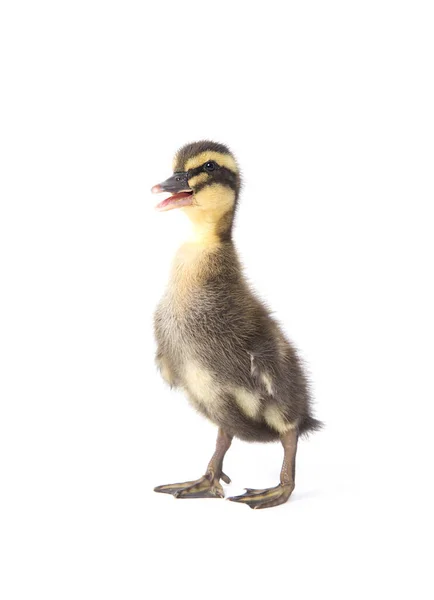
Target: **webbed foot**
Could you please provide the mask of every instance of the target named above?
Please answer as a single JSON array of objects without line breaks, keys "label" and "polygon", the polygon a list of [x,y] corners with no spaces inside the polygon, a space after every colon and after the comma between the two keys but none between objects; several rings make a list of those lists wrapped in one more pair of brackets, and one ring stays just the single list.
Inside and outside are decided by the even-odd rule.
[{"label": "webbed foot", "polygon": [[229,477],[223,473],[221,473],[220,477],[216,477],[213,472],[207,472],[204,476],[197,480],[181,483],[163,485],[153,488],[155,492],[172,494],[175,498],[224,498],[224,493],[223,488],[219,481],[220,478],[227,483],[231,483]]},{"label": "webbed foot", "polygon": [[241,495],[227,498],[229,500],[235,502],[245,503],[253,509],[269,508],[283,504],[288,500],[295,486],[293,484],[280,484],[277,486],[272,488],[258,489],[254,489],[246,488],[246,493]]}]

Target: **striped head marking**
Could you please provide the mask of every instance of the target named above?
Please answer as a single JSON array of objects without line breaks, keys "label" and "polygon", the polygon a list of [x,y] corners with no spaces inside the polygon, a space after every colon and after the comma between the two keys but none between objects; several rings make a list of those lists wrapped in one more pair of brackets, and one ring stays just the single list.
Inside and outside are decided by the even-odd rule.
[{"label": "striped head marking", "polygon": [[186,212],[195,225],[201,227],[205,222],[208,228],[214,227],[216,233],[220,238],[230,234],[235,209],[240,187],[240,178],[239,171],[235,158],[229,149],[222,144],[209,141],[201,141],[185,145],[176,154],[173,163],[173,175],[164,182],[152,188],[153,192],[170,192],[171,196],[163,201],[156,207],[160,210],[170,210],[174,208],[184,208]]}]

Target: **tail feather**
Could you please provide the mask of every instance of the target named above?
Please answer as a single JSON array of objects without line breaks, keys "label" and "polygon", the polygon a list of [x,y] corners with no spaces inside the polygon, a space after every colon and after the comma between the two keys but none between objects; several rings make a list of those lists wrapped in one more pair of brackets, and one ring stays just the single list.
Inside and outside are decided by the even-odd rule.
[{"label": "tail feather", "polygon": [[324,423],[316,419],[309,415],[303,418],[299,425],[299,431],[300,435],[307,435],[312,432],[321,430],[324,426]]}]

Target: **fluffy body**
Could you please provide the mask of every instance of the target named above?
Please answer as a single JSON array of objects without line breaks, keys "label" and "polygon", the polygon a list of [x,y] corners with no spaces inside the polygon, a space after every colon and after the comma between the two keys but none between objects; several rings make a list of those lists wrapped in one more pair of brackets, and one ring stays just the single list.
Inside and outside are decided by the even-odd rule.
[{"label": "fluffy body", "polygon": [[175,258],[168,287],[155,313],[155,333],[158,346],[157,361],[164,378],[170,385],[184,390],[191,404],[201,413],[229,434],[243,440],[267,442],[277,440],[288,431],[295,429],[301,434],[319,428],[320,424],[311,414],[308,385],[297,353],[265,306],[255,295],[246,281],[233,242],[224,235],[206,235],[201,239],[184,244],[179,250]]}]

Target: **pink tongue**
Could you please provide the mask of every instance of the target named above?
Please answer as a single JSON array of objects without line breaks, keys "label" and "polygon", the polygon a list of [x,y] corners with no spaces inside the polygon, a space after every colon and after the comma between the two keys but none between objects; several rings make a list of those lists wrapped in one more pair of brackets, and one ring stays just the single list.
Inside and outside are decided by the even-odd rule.
[{"label": "pink tongue", "polygon": [[158,209],[162,209],[171,206],[172,204],[176,204],[178,206],[183,206],[184,204],[188,204],[188,202],[183,203],[179,202],[180,203],[177,202],[190,197],[192,196],[191,192],[181,192],[171,196],[159,203],[156,207]]}]

